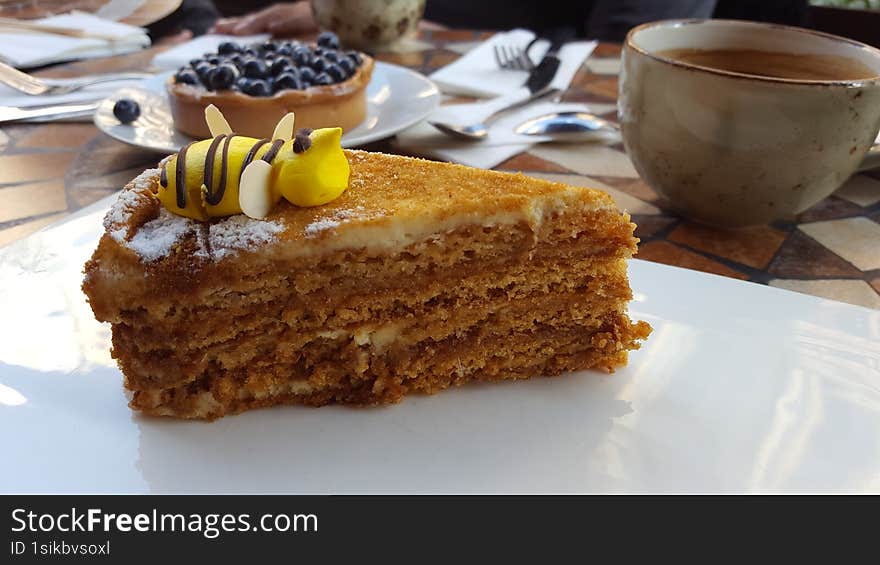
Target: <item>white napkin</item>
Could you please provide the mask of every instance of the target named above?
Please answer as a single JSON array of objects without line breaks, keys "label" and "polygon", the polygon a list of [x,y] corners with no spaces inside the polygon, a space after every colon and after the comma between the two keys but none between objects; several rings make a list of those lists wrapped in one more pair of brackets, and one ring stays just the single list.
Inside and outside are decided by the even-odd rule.
[{"label": "white napkin", "polygon": [[79,38],[47,33],[16,31],[6,28],[0,29],[0,58],[17,68],[28,68],[61,61],[95,58],[132,52],[148,47],[151,42],[145,31],[141,28],[102,19],[94,15],[81,12],[72,12],[68,14],[53,16],[31,21],[43,25],[79,29],[84,31],[114,36],[115,41],[93,38]]},{"label": "white napkin", "polygon": [[175,70],[188,64],[190,60],[200,57],[209,52],[215,52],[220,44],[226,41],[231,41],[242,44],[248,44],[267,40],[271,35],[263,34],[247,36],[235,36],[212,34],[206,34],[180,44],[157,55],[152,62],[154,66],[166,70]]},{"label": "white napkin", "polygon": [[[481,141],[458,140],[439,131],[428,123],[433,121],[465,125],[480,122],[504,106],[527,97],[529,93],[523,85],[529,73],[523,71],[505,71],[497,70],[492,46],[500,43],[525,46],[534,35],[528,30],[515,30],[497,34],[455,62],[435,72],[431,77],[443,91],[484,96],[496,96],[490,100],[467,104],[454,104],[440,107],[423,122],[397,134],[395,142],[400,150],[481,168],[491,168],[511,157],[530,148],[533,144],[548,139],[516,134],[513,128],[532,118],[558,111],[591,111],[585,104],[557,103],[539,101],[509,112],[489,125],[489,137]],[[563,91],[567,89],[575,73],[596,47],[595,41],[566,44],[560,51],[560,67],[550,85]],[[542,41],[533,48],[532,55],[537,62],[550,45]]]},{"label": "white napkin", "polygon": [[[534,32],[522,29],[516,29],[496,34],[452,63],[434,72],[430,77],[443,92],[480,97],[493,97],[507,93],[523,85],[528,77],[528,71],[512,71],[498,68],[494,53],[494,46],[499,45],[517,46],[523,48],[534,38]],[[580,41],[565,44],[559,52],[560,65],[551,85],[561,89],[567,88],[578,69],[598,45],[596,41]],[[549,41],[541,40],[534,45],[529,54],[532,60],[537,64],[549,47]]]},{"label": "white napkin", "polygon": [[[554,112],[567,111],[591,111],[585,104],[572,103],[536,102],[528,106],[508,113],[490,125],[488,138],[480,141],[459,140],[440,132],[426,121],[398,133],[394,143],[400,150],[447,161],[455,162],[478,168],[489,169],[517,154],[527,150],[535,143],[546,141],[550,138],[539,136],[527,136],[514,133],[514,128],[529,119]],[[444,121],[467,124],[482,120],[486,113],[485,102],[484,103],[458,104],[441,107],[428,121]]]},{"label": "white napkin", "polygon": [[106,20],[119,21],[130,16],[143,5],[146,0],[109,0],[98,9],[94,14]]}]

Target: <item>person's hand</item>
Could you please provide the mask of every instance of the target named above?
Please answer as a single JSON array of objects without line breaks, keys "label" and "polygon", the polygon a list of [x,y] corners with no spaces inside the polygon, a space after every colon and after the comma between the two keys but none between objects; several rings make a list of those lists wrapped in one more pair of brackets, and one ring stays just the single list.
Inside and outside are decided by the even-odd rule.
[{"label": "person's hand", "polygon": [[154,47],[169,47],[188,41],[193,38],[193,32],[188,29],[184,29],[172,35],[165,36],[156,41],[151,45]]},{"label": "person's hand", "polygon": [[313,19],[310,2],[306,1],[275,4],[257,12],[252,13],[237,17],[223,18],[217,21],[210,31],[212,33],[235,35],[249,35],[268,32],[275,36],[291,37],[316,32],[318,29]]}]

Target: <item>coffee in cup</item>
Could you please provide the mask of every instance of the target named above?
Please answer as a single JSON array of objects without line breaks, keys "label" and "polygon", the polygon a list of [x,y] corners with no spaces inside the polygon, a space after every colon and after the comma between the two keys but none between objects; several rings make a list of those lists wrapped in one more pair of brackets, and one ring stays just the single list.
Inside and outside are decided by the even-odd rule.
[{"label": "coffee in cup", "polygon": [[829,195],[860,167],[880,165],[880,151],[871,148],[880,128],[880,50],[851,40],[809,30],[762,23],[719,20],[660,21],[636,27],[628,34],[624,48],[620,81],[619,115],[625,148],[641,177],[683,215],[709,224],[732,227],[760,224],[798,214]]}]

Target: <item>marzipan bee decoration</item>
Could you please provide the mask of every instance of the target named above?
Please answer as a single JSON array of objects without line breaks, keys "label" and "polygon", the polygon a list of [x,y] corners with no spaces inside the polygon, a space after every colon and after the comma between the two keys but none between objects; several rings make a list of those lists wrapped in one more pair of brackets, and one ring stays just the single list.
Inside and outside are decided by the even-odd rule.
[{"label": "marzipan bee decoration", "polygon": [[206,121],[213,138],[191,143],[163,163],[158,196],[163,205],[173,213],[202,221],[212,218],[243,213],[252,218],[265,218],[282,197],[296,206],[315,206],[327,203],[339,197],[348,186],[350,171],[349,163],[340,145],[342,128],[302,129],[294,133],[294,113],[288,113],[277,124],[271,139],[258,139],[234,134],[219,109],[210,104],[205,110]]}]

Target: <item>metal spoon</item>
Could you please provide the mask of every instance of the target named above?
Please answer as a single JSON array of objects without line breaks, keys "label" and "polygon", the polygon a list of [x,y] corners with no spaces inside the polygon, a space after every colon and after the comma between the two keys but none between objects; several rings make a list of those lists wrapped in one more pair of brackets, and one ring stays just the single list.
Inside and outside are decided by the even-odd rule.
[{"label": "metal spoon", "polygon": [[488,126],[509,111],[520,108],[539,99],[559,94],[561,90],[549,87],[537,91],[524,99],[503,107],[484,119],[481,123],[477,123],[465,125],[437,122],[428,122],[433,126],[442,132],[457,138],[472,141],[477,141],[482,140],[488,137]]},{"label": "metal spoon", "polygon": [[530,119],[515,128],[516,134],[551,137],[555,141],[568,141],[572,142],[594,140],[602,138],[611,133],[619,132],[619,125],[586,112],[570,112],[557,112]]}]

